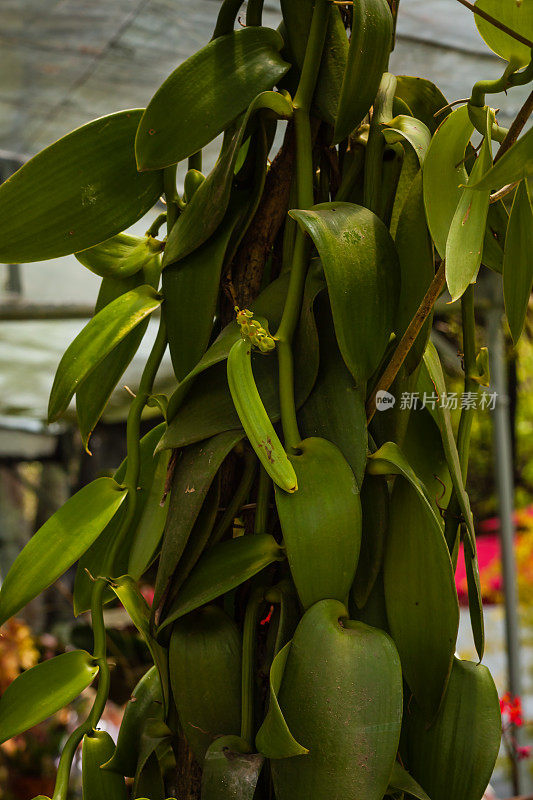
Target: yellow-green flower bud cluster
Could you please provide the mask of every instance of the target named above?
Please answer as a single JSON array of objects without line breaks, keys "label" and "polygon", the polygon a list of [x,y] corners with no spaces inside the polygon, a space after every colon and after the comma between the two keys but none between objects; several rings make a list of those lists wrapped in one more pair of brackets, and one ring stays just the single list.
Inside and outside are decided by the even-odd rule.
[{"label": "yellow-green flower bud cluster", "polygon": [[235,307],[236,315],[236,320],[244,337],[248,337],[253,345],[256,346],[263,354],[275,349],[275,340],[271,335],[258,321],[253,319],[253,312],[247,309],[241,309],[237,306]]}]

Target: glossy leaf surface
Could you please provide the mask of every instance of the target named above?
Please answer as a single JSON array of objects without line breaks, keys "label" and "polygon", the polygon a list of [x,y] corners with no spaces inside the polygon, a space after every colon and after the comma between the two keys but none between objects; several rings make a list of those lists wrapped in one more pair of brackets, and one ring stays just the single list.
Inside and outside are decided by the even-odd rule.
[{"label": "glossy leaf surface", "polygon": [[23,732],[46,719],[60,709],[72,702],[93,680],[97,674],[98,667],[89,653],[81,650],[75,650],[55,657],[43,662],[20,674],[7,688],[0,699],[0,744]]},{"label": "glossy leaf surface", "polygon": [[252,800],[263,764],[264,759],[259,753],[251,753],[249,745],[238,736],[224,736],[214,741],[207,751],[202,774],[202,800]]},{"label": "glossy leaf surface", "polygon": [[334,598],[342,602],[346,600],[355,575],[361,542],[361,504],[354,475],[340,450],[333,444],[325,439],[314,437],[299,442],[298,454],[288,456],[298,479],[298,491],[291,495],[276,486],[276,503],[291,573],[302,605],[306,609],[319,600]]},{"label": "glossy leaf surface", "polygon": [[[138,166],[142,170],[160,169],[188,157],[202,148],[215,137],[246,108],[257,94],[273,87],[289,68],[278,53],[284,42],[276,31],[267,28],[249,27],[217,38],[189,58],[172,73],[158,90],[150,102],[139,124],[135,147]],[[175,109],[177,113],[169,113],[169,109]]]},{"label": "glossy leaf surface", "polygon": [[108,760],[114,751],[114,741],[108,732],[104,730],[95,730],[83,737],[82,750],[82,776],[83,796],[84,800],[127,800],[128,796],[123,776],[101,769],[102,764]]},{"label": "glossy leaf surface", "polygon": [[533,211],[526,181],[522,181],[517,188],[512,207],[506,239],[503,267],[503,286],[506,315],[514,342],[518,341],[523,330],[533,282]]},{"label": "glossy leaf surface", "polygon": [[[400,75],[397,79],[395,97],[399,98],[405,102],[412,115],[424,123],[433,135],[439,125],[450,112],[448,109],[444,110],[448,102],[438,87],[432,82],[424,78],[412,76]],[[438,114],[439,110],[443,113]]]},{"label": "glossy leaf surface", "polygon": [[139,272],[161,249],[161,245],[153,238],[149,237],[141,238],[124,233],[120,233],[115,236],[91,248],[75,254],[78,261],[92,272],[104,278],[124,279]]},{"label": "glossy leaf surface", "polygon": [[96,539],[118,510],[128,494],[112,478],[97,479],[80,490],[46,521],[25,546],[11,567],[0,589],[0,625],[15,614],[42,591],[53,583],[75,562]]},{"label": "glossy leaf surface", "polygon": [[[477,0],[475,4],[479,9],[486,12],[509,28],[519,33],[526,38],[533,41],[533,6],[530,0],[522,0],[518,2],[514,0]],[[479,32],[488,47],[505,60],[515,62],[517,66],[525,66],[531,61],[531,51],[528,47],[502,31],[480,16],[476,14],[474,18]]]},{"label": "glossy leaf surface", "polygon": [[0,261],[4,263],[22,263],[54,258],[87,249],[121,232],[143,216],[154,204],[163,191],[162,174],[157,172],[145,176],[137,172],[133,148],[135,135],[143,110],[122,111],[96,120],[72,132],[35,156],[0,187]]},{"label": "glossy leaf surface", "polygon": [[383,134],[387,143],[392,144],[400,141],[405,140],[412,146],[418,158],[420,165],[423,164],[431,139],[431,135],[430,131],[422,121],[411,116],[403,115],[398,115],[383,126]]},{"label": "glossy leaf surface", "polygon": [[[319,253],[327,282],[336,334],[342,355],[357,384],[362,386],[379,365],[388,343],[397,302],[399,275],[398,256],[392,239],[386,227],[377,216],[367,209],[350,203],[323,203],[308,211],[296,210],[290,212],[304,230],[309,233]],[[354,309],[358,317],[354,321]]]},{"label": "glossy leaf surface", "polygon": [[73,395],[84,380],[123,339],[161,304],[161,298],[151,286],[142,286],[120,296],[100,311],[83,329],[68,347],[59,363],[49,399],[48,418],[50,422],[58,419],[66,409]]}]

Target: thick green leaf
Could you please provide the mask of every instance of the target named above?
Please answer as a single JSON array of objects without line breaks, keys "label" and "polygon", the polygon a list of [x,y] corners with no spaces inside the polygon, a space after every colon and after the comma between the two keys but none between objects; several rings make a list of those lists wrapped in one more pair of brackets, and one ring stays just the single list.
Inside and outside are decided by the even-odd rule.
[{"label": "thick green leaf", "polygon": [[525,322],[533,281],[533,211],[526,181],[522,181],[517,188],[512,207],[506,239],[503,267],[503,285],[506,314],[513,339],[516,344],[521,335]]},{"label": "thick green leaf", "polygon": [[260,112],[273,114],[277,117],[291,117],[292,107],[284,95],[269,91],[258,95],[250,105],[245,115],[241,118],[226,132],[219,157],[211,173],[197,190],[172,229],[166,243],[163,264],[167,266],[193,252],[213,234],[223,219],[228,207],[238,161],[243,149],[242,145],[250,128],[256,121],[254,115]]},{"label": "thick green leaf", "polygon": [[150,628],[150,608],[137,586],[133,578],[127,574],[110,582],[111,587],[124,607],[133,623],[146,642],[154,663],[158,671],[162,692],[165,716],[168,712],[169,704],[169,686],[168,655],[166,649],[159,644],[152,636]]},{"label": "thick green leaf", "polygon": [[307,754],[309,750],[298,743],[292,735],[288,727],[279,704],[278,697],[288,656],[291,648],[291,640],[277,653],[272,662],[269,677],[269,689],[270,689],[268,710],[265,718],[256,736],[256,746],[263,755],[270,759],[278,759]]},{"label": "thick green leaf", "polygon": [[222,609],[212,605],[201,609],[181,619],[173,626],[169,649],[169,665],[173,697],[179,717],[181,727],[196,757],[201,765],[211,743],[221,735],[239,735],[241,723],[241,677],[242,643],[241,635],[235,623]]},{"label": "thick green leaf", "polygon": [[84,380],[129,333],[161,304],[162,299],[151,286],[142,286],[120,296],[100,311],[83,329],[68,347],[59,364],[51,391],[48,409],[49,422],[57,420],[66,409],[73,395]]},{"label": "thick green leaf", "polygon": [[412,776],[401,766],[399,762],[395,762],[393,768],[388,789],[387,794],[391,794],[399,792],[405,793],[418,800],[431,800],[422,788]]},{"label": "thick green leaf", "polygon": [[393,641],[384,632],[349,619],[346,608],[336,600],[324,600],[312,606],[299,623],[289,651],[279,694],[279,704],[289,728],[296,740],[309,749],[309,754],[271,760],[271,765],[276,798],[280,800],[308,800],[312,798],[364,798],[368,800],[381,800],[386,790],[396,756],[402,716],[402,682],[400,662]]},{"label": "thick green leaf", "polygon": [[92,544],[115,514],[128,494],[112,478],[102,477],[84,487],[69,499],[33,536],[12,565],[2,585],[0,592],[0,625],[21,609],[32,599],[58,579],[85,551]]},{"label": "thick green leaf", "polygon": [[159,630],[193,610],[238,586],[273,562],[283,560],[285,556],[283,551],[272,536],[264,533],[251,536],[244,536],[219,543],[201,557],[188,579],[184,583],[178,597],[169,610],[168,614],[160,626]]},{"label": "thick green leaf", "polygon": [[133,148],[135,135],[143,110],[121,111],[96,120],[72,132],[34,157],[0,187],[0,262],[7,263],[42,261],[87,249],[121,232],[143,216],[154,204],[163,190],[162,173],[156,172],[145,176],[137,172]]},{"label": "thick green leaf", "polygon": [[[147,755],[143,762],[142,767],[138,772],[135,778],[133,796],[140,799],[143,795],[149,794],[150,800],[164,800],[165,796],[164,783],[158,758],[155,751],[151,750]],[[151,747],[153,743],[150,743],[145,746]],[[173,798],[168,800],[174,800]]]},{"label": "thick green leaf", "polygon": [[406,140],[414,149],[421,166],[423,164],[431,139],[431,133],[427,126],[419,120],[411,116],[403,115],[398,115],[389,122],[384,124],[382,129],[385,140],[388,144],[392,144]]},{"label": "thick green leaf", "polygon": [[257,94],[273,87],[289,68],[278,53],[284,43],[277,32],[267,28],[249,27],[215,39],[180,65],[167,79],[152,98],[140,122],[136,138],[135,151],[140,170],[160,169],[188,157],[202,148],[228,126],[250,103]]},{"label": "thick green leaf", "polygon": [[[530,0],[476,0],[475,6],[484,11],[512,30],[533,41],[533,8]],[[521,66],[525,66],[531,61],[531,49],[502,31],[480,16],[476,14],[474,18],[479,32],[481,36],[490,49],[507,61],[513,61],[517,68]]]},{"label": "thick green leaf", "polygon": [[320,347],[319,371],[312,392],[298,412],[299,425],[303,437],[319,436],[337,445],[352,469],[358,486],[362,483],[366,464],[367,434],[365,403],[365,391],[356,387],[355,382],[340,353],[335,334],[328,297],[324,294],[317,299],[315,311]]},{"label": "thick green leaf", "polygon": [[[160,506],[163,495],[169,453],[154,455],[155,448],[166,426],[162,422],[146,434],[140,441],[140,463],[135,513],[115,560],[112,570],[106,577],[115,577],[127,573],[136,579],[140,577],[150,562],[161,536],[169,501]],[[102,576],[103,564],[108,547],[116,535],[123,519],[124,508],[123,506],[79,560],[75,579],[73,597],[74,612],[76,616],[90,608],[93,581],[91,577]],[[120,485],[124,480],[127,464],[127,457],[120,465],[114,474],[114,480]],[[105,596],[107,600],[112,599],[113,593],[106,589]]]},{"label": "thick green leaf", "polygon": [[43,662],[22,673],[7,687],[0,700],[0,744],[41,722],[74,700],[93,680],[98,672],[98,667],[90,654],[81,650],[75,650],[58,656]]},{"label": "thick green leaf", "polygon": [[509,184],[525,179],[533,179],[533,127],[526,132],[515,143],[494,165],[477,184],[473,184],[472,188],[480,190],[498,190]]},{"label": "thick green leaf", "polygon": [[253,800],[258,779],[265,759],[260,754],[251,752],[248,743],[237,736],[224,736],[215,740],[208,749],[204,763],[202,775],[202,800]]},{"label": "thick green leaf", "polygon": [[353,18],[349,51],[340,96],[334,134],[334,143],[338,143],[349,135],[363,119],[369,110],[376,96],[382,76],[386,70],[392,45],[393,25],[392,15],[387,0],[360,0]]},{"label": "thick green leaf", "polygon": [[[310,210],[295,210],[290,212],[305,232],[309,233],[319,253],[327,281],[337,339],[343,357],[358,386],[363,386],[379,365],[389,340],[399,290],[399,262],[394,243],[388,230],[378,217],[366,208],[348,203],[323,203]],[[354,309],[358,311],[354,321]]]},{"label": "thick green leaf", "polygon": [[101,769],[102,764],[109,760],[114,750],[114,741],[108,732],[103,730],[94,730],[84,736],[82,746],[82,776],[83,796],[84,800],[127,800],[128,794],[123,776]]},{"label": "thick green leaf", "polygon": [[[318,74],[313,101],[322,119],[330,125],[334,125],[336,117],[344,73],[348,55],[349,45],[339,8],[331,5],[329,9],[328,23],[320,67]],[[281,0],[281,6],[292,61],[301,72],[304,61],[306,47],[312,20],[312,4],[304,0]]]},{"label": "thick green leaf", "polygon": [[161,685],[157,669],[154,665],[148,670],[135,687],[125,709],[119,732],[116,746],[110,758],[104,765],[104,769],[116,772],[125,776],[134,778],[140,751],[140,744],[139,733],[148,717],[154,717],[159,713],[162,720],[163,711]]},{"label": "thick green leaf", "polygon": [[424,712],[428,722],[433,719],[439,707],[448,679],[455,649],[459,620],[459,609],[452,564],[442,528],[424,496],[402,477],[397,477],[391,497],[389,529],[384,559],[384,581],[387,615],[392,635],[400,655],[403,673],[410,688]]},{"label": "thick green leaf", "polygon": [[354,578],[358,560],[361,540],[361,504],[354,475],[342,453],[332,442],[314,436],[299,443],[298,454],[288,456],[298,480],[298,490],[292,494],[275,486],[276,503],[291,573],[301,602],[305,609],[322,599],[335,598],[343,602],[347,597]]},{"label": "thick green leaf", "polygon": [[396,91],[395,96],[405,102],[413,116],[423,122],[432,134],[436,131],[437,127],[447,115],[451,113],[448,108],[440,114],[436,113],[442,111],[448,104],[447,100],[435,84],[428,80],[419,77],[400,75],[397,79]]},{"label": "thick green leaf", "polygon": [[447,691],[437,718],[431,727],[427,727],[427,720],[414,700],[406,713],[406,732],[405,741],[410,772],[433,800],[481,800],[492,774],[501,741],[501,718],[497,691],[487,666],[454,659]]},{"label": "thick green leaf", "polygon": [[352,588],[352,596],[359,610],[365,606],[381,569],[389,520],[389,493],[387,483],[383,477],[367,474],[362,484],[360,496],[362,512],[361,548],[355,577]]},{"label": "thick green leaf", "polygon": [[168,590],[170,580],[181,558],[196,520],[204,503],[206,496],[216,474],[227,455],[243,437],[243,432],[239,430],[225,432],[193,445],[182,451],[173,473],[168,514],[155,586],[153,605],[154,610],[159,607]]},{"label": "thick green leaf", "polygon": [[[402,337],[415,314],[434,276],[434,262],[433,247],[424,218],[424,208],[422,186],[422,174],[420,170],[413,180],[399,217],[395,235],[395,242],[399,260],[401,274],[399,299],[395,324],[395,330],[398,340]],[[431,313],[410,350],[406,360],[407,371],[411,374],[421,361],[430,334],[433,314]]]},{"label": "thick green leaf", "polygon": [[92,272],[104,278],[124,279],[137,273],[161,251],[162,247],[161,243],[148,236],[141,238],[122,233],[115,236],[87,250],[75,254],[78,261]]},{"label": "thick green leaf", "polygon": [[467,106],[462,106],[454,111],[445,118],[432,138],[424,164],[423,179],[424,202],[429,230],[438,252],[442,258],[446,258],[446,245],[451,224],[463,192],[462,187],[468,183],[468,176],[464,163],[465,151],[475,126],[470,121]]},{"label": "thick green leaf", "polygon": [[491,137],[490,133],[492,122],[491,111],[487,108],[486,121],[486,134],[479,155],[474,164],[466,186],[463,190],[451,223],[446,244],[446,279],[452,301],[459,299],[470,283],[475,280],[481,263],[489,205],[490,189],[480,191],[470,188],[470,184],[475,184],[490,168],[492,164]]},{"label": "thick green leaf", "polygon": [[[137,351],[148,324],[148,317],[128,333],[124,338],[91,372],[83,381],[76,391],[76,408],[79,428],[84,446],[89,453],[88,442],[94,428],[101,416],[114,389],[128,365]],[[145,282],[142,272],[123,279],[103,278],[95,307],[95,315],[107,305],[125,293],[137,288]]]},{"label": "thick green leaf", "polygon": [[428,410],[419,408],[410,415],[405,437],[402,446],[403,453],[417,476],[424,486],[426,494],[436,514],[440,517],[440,509],[446,508],[451,494],[451,481],[440,433],[438,426]]}]

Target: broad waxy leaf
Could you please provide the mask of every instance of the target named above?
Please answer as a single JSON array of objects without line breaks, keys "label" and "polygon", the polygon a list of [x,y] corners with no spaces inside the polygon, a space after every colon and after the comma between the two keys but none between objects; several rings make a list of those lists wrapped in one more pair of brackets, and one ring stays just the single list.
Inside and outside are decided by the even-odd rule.
[{"label": "broad waxy leaf", "polygon": [[431,132],[423,122],[411,116],[403,115],[398,115],[389,122],[383,125],[382,131],[387,143],[392,144],[405,140],[412,146],[418,158],[420,165],[423,164],[431,139]]},{"label": "broad waxy leaf", "polygon": [[342,602],[346,600],[355,575],[361,542],[361,504],[354,475],[340,450],[333,444],[325,439],[314,437],[302,441],[298,446],[298,454],[288,456],[298,479],[298,490],[291,494],[275,486],[276,503],[291,573],[302,605],[306,609],[319,600],[335,598]]},{"label": "broad waxy leaf", "polygon": [[451,223],[446,244],[446,278],[452,301],[461,297],[469,284],[475,280],[481,263],[489,205],[490,189],[482,191],[471,189],[470,184],[475,184],[492,166],[491,131],[492,119],[490,109],[487,108],[486,121],[486,134],[478,157],[475,162],[468,180],[468,184],[463,190]]},{"label": "broad waxy leaf", "polygon": [[254,115],[259,112],[274,114],[277,117],[289,118],[292,113],[292,106],[284,95],[275,92],[267,91],[260,94],[253,100],[244,116],[226,133],[218,160],[208,177],[201,184],[173,227],[166,242],[163,265],[166,266],[183,258],[203,244],[217,229],[224,217],[229,203],[236,170],[248,130],[255,121]]},{"label": "broad waxy leaf", "polygon": [[348,57],[342,85],[333,140],[335,144],[347,137],[362,120],[369,110],[376,96],[383,73],[386,71],[390,52],[392,46],[393,24],[392,14],[386,0],[359,0],[353,22]]},{"label": "broad waxy leaf", "polygon": [[51,422],[59,418],[66,409],[73,395],[84,380],[123,339],[161,304],[162,299],[151,286],[142,286],[120,296],[100,311],[82,330],[66,350],[59,364],[50,395],[47,419]]},{"label": "broad waxy leaf", "polygon": [[[136,497],[136,506],[133,520],[116,557],[111,573],[104,577],[116,577],[126,573],[137,579],[141,576],[150,562],[161,536],[168,507],[168,499],[162,508],[160,504],[163,494],[169,453],[154,455],[155,448],[166,426],[162,422],[146,434],[139,442],[140,464]],[[122,507],[108,524],[96,540],[85,552],[79,560],[75,579],[73,597],[74,612],[76,616],[90,608],[93,581],[90,576],[97,577],[101,576],[105,557],[108,547],[116,535],[121,524],[124,510]],[[120,485],[124,480],[127,464],[127,457],[120,465],[112,477]],[[111,590],[106,590],[104,595],[107,601],[114,598]]]},{"label": "broad waxy leaf", "polygon": [[277,654],[272,662],[269,677],[269,702],[267,714],[256,736],[256,746],[261,753],[269,759],[278,759],[308,754],[309,750],[298,743],[294,738],[287,725],[279,704],[278,697],[288,656],[293,642],[289,641]]},{"label": "broad waxy leaf", "polygon": [[390,629],[401,658],[403,675],[430,723],[439,707],[448,679],[455,648],[459,621],[459,609],[452,564],[442,528],[425,497],[415,490],[409,482],[399,476],[395,482],[391,498],[389,527],[384,562],[384,583],[387,613]]},{"label": "broad waxy leaf", "polygon": [[139,732],[149,716],[155,716],[158,710],[162,720],[163,711],[161,685],[157,669],[154,665],[148,670],[135,687],[125,709],[119,732],[116,746],[109,760],[105,762],[104,769],[116,772],[127,777],[134,777],[138,761],[140,746]]},{"label": "broad waxy leaf", "polygon": [[20,610],[32,599],[57,580],[91,545],[110,521],[126,498],[128,492],[123,489],[111,478],[102,477],[85,486],[69,499],[33,536],[18,556],[8,572],[0,591],[0,625]]},{"label": "broad waxy leaf", "polygon": [[295,633],[287,659],[279,694],[279,703],[290,731],[298,742],[309,749],[309,754],[272,760],[271,765],[276,797],[280,800],[324,800],[335,795],[340,798],[360,797],[366,800],[381,800],[387,788],[397,751],[402,715],[402,682],[399,658],[393,642],[386,633],[349,619],[346,608],[336,600],[324,600],[312,606],[303,617]]},{"label": "broad waxy leaf", "polygon": [[[273,87],[289,68],[278,53],[284,43],[277,31],[268,28],[248,27],[215,39],[180,65],[160,87],[150,102],[140,122],[136,137],[135,150],[139,170],[151,170],[166,167],[190,156],[211,141],[246,108],[257,94]],[[169,113],[172,108],[176,113]]]},{"label": "broad waxy leaf", "polygon": [[162,245],[153,238],[148,236],[141,238],[124,233],[120,233],[115,236],[91,248],[75,254],[78,261],[92,272],[104,278],[124,279],[137,273],[161,251]]},{"label": "broad waxy leaf", "polygon": [[367,602],[382,565],[389,518],[389,493],[386,480],[382,477],[367,474],[362,484],[360,496],[362,511],[361,545],[357,569],[352,588],[352,596],[358,608],[363,608]]},{"label": "broad waxy leaf", "polygon": [[[447,100],[435,84],[428,80],[420,77],[400,75],[397,79],[395,97],[404,101],[413,117],[423,122],[429,130],[433,134],[441,122],[451,113],[450,109],[443,110],[448,104]],[[442,114],[436,113],[442,110]]]},{"label": "broad waxy leaf", "polygon": [[408,422],[406,434],[401,447],[406,459],[423,485],[428,499],[438,517],[441,509],[447,506],[451,493],[451,480],[439,428],[431,413],[426,409],[418,408],[415,413],[411,414]]},{"label": "broad waxy leaf", "polygon": [[87,249],[121,232],[143,216],[154,204],[163,191],[162,175],[159,171],[145,176],[137,172],[133,149],[134,138],[143,110],[130,110],[100,118],[72,132],[35,156],[0,187],[0,261],[4,263],[22,263],[55,258]]},{"label": "broad waxy leaf", "polygon": [[358,386],[362,386],[377,368],[384,354],[391,333],[399,286],[399,262],[394,243],[388,230],[379,218],[366,208],[349,203],[323,203],[308,211],[296,210],[290,212],[305,232],[309,233],[319,253],[327,281],[337,339],[343,357]]},{"label": "broad waxy leaf", "polygon": [[[157,754],[154,750],[150,750],[143,762],[142,767],[136,776],[134,783],[134,793],[135,798],[139,798],[143,795],[149,795],[149,800],[164,800],[165,796],[165,787]],[[149,742],[146,747],[153,747],[154,742]],[[168,800],[175,800],[173,797]]]},{"label": "broad waxy leaf", "polygon": [[533,211],[526,181],[522,181],[517,188],[512,207],[506,239],[503,268],[503,288],[506,314],[513,339],[517,343],[523,329],[533,282]]},{"label": "broad waxy leaf", "polygon": [[485,174],[479,182],[472,184],[472,188],[482,191],[489,190],[498,190],[507,185],[525,179],[533,179],[533,128],[530,128],[526,133],[522,135],[508,151]]},{"label": "broad waxy leaf", "polygon": [[248,743],[237,736],[223,736],[213,742],[207,751],[202,773],[202,800],[253,800],[257,783],[264,761],[264,757],[257,753],[251,753]]},{"label": "broad waxy leaf", "polygon": [[85,688],[91,684],[98,672],[98,667],[90,654],[80,649],[65,653],[43,662],[20,674],[7,688],[0,699],[0,744],[38,724],[74,700]]},{"label": "broad waxy leaf", "polygon": [[[88,442],[94,428],[99,420],[116,385],[138,349],[148,325],[148,317],[129,333],[91,372],[83,381],[76,392],[76,408],[78,424],[84,446],[89,453]],[[95,315],[107,305],[125,293],[137,288],[145,282],[143,273],[137,273],[129,277],[121,279],[103,278],[95,307]]]},{"label": "broad waxy leaf", "polygon": [[[339,9],[330,5],[327,28],[320,67],[318,74],[313,101],[322,119],[331,125],[335,124],[343,78],[348,56],[349,43]],[[303,66],[306,47],[311,25],[313,6],[305,0],[281,0],[281,5],[288,43],[293,61],[300,71]]]},{"label": "broad waxy leaf", "polygon": [[454,659],[452,670],[443,703],[435,722],[428,728],[427,721],[414,701],[406,715],[406,743],[410,772],[433,800],[448,800],[451,796],[458,800],[480,800],[490,780],[501,742],[501,718],[497,691],[489,671],[485,665]]},{"label": "broad waxy leaf", "polygon": [[336,445],[342,453],[352,469],[358,486],[362,483],[366,464],[367,434],[365,403],[365,390],[358,388],[341,355],[337,343],[328,299],[324,294],[319,297],[315,305],[320,348],[319,370],[313,390],[299,411],[298,418],[300,429],[304,438],[316,436],[326,439]]},{"label": "broad waxy leaf", "polygon": [[153,606],[154,610],[158,608],[168,589],[169,582],[181,558],[192,530],[214,478],[226,456],[243,437],[243,432],[239,430],[223,433],[189,447],[182,452],[176,465],[172,479],[168,515],[164,534],[160,561],[156,579]]},{"label": "broad waxy leaf", "polygon": [[120,775],[100,768],[109,759],[114,751],[114,741],[108,732],[103,730],[95,730],[83,737],[82,750],[82,776],[83,796],[84,800],[127,800],[128,796],[124,778]]},{"label": "broad waxy leaf", "polygon": [[[519,33],[529,40],[533,40],[533,5],[530,0],[477,0],[475,5],[511,29]],[[531,49],[502,31],[477,14],[474,17],[479,33],[489,48],[506,61],[513,62],[519,67],[525,66],[531,61]]]},{"label": "broad waxy leaf", "polygon": [[285,554],[273,537],[267,534],[258,534],[251,536],[244,536],[219,543],[201,557],[188,579],[184,583],[176,600],[169,609],[168,614],[159,627],[160,631],[175,620],[236,587],[259,572],[273,562],[284,560]]},{"label": "broad waxy leaf", "polygon": [[428,226],[437,250],[442,259],[446,257],[446,244],[450,227],[463,192],[462,186],[467,185],[468,177],[464,163],[465,151],[475,126],[470,121],[467,106],[462,106],[448,115],[441,124],[433,137],[424,163],[423,180],[424,201]]},{"label": "broad waxy leaf", "polygon": [[128,575],[124,575],[110,582],[111,587],[124,607],[133,623],[145,640],[155,665],[158,671],[162,692],[165,716],[168,712],[169,704],[169,680],[167,651],[153,637],[150,630],[150,609],[132,577]]},{"label": "broad waxy leaf", "polygon": [[213,741],[220,736],[240,734],[241,721],[241,674],[242,644],[241,635],[234,621],[220,608],[211,604],[181,619],[173,626],[169,649],[169,663],[172,691],[182,730],[200,764]]},{"label": "broad waxy leaf", "polygon": [[422,788],[412,776],[401,766],[399,762],[395,762],[393,768],[390,780],[387,794],[392,794],[399,791],[405,793],[418,800],[431,800]]}]

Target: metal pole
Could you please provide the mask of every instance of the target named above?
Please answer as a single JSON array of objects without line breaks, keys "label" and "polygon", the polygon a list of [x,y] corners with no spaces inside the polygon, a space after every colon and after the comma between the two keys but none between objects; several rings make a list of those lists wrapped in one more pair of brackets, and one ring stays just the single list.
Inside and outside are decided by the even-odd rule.
[{"label": "metal pole", "polygon": [[[491,390],[496,393],[496,403],[492,414],[494,449],[495,474],[499,506],[501,549],[504,594],[505,602],[505,629],[507,652],[508,685],[510,693],[515,697],[521,695],[520,637],[518,606],[517,576],[514,546],[514,487],[509,404],[503,323],[501,280],[495,275],[490,275],[493,304],[487,314],[487,320],[491,376]],[[526,791],[527,774],[524,761],[517,760],[516,753],[513,762],[514,794],[519,795]],[[512,733],[519,746],[521,730],[515,727]]]}]

